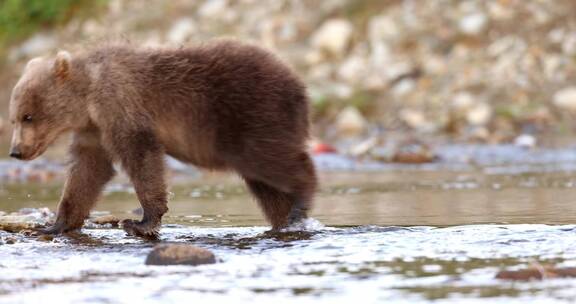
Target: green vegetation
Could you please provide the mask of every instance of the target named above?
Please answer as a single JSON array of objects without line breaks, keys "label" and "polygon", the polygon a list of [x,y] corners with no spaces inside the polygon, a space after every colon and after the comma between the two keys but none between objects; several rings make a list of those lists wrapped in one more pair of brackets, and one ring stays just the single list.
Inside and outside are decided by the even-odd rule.
[{"label": "green vegetation", "polygon": [[82,16],[92,12],[96,8],[101,6],[107,0],[7,0],[0,0],[0,56],[4,51],[5,47],[10,44],[26,38],[36,31],[47,28],[64,24],[69,21],[72,17]]}]

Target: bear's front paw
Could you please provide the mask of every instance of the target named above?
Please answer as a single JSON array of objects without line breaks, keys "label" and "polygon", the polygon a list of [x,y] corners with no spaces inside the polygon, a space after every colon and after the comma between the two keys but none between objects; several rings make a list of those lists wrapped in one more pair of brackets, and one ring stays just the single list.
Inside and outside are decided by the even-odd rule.
[{"label": "bear's front paw", "polygon": [[44,228],[40,228],[36,230],[42,234],[55,235],[61,234],[75,230],[77,230],[81,228],[77,226],[66,225],[68,224],[61,222],[57,222],[52,225]]},{"label": "bear's front paw", "polygon": [[122,227],[126,233],[133,236],[140,237],[150,240],[159,240],[159,230],[160,226],[159,223],[148,221],[137,221],[129,219],[125,219],[120,223]]}]

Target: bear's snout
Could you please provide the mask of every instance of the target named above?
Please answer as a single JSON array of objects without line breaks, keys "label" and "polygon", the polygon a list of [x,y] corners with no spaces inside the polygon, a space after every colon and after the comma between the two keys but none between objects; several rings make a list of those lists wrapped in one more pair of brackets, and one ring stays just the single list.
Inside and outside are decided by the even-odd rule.
[{"label": "bear's snout", "polygon": [[19,147],[17,146],[10,148],[9,156],[18,159],[22,159],[22,152],[21,152]]}]

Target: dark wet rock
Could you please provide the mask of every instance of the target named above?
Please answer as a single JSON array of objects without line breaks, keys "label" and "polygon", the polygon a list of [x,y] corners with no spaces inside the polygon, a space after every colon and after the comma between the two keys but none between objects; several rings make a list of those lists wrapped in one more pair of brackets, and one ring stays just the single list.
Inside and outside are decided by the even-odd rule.
[{"label": "dark wet rock", "polygon": [[231,234],[223,237],[217,237],[213,236],[205,237],[191,237],[187,236],[179,239],[194,243],[206,245],[213,245],[221,247],[226,247],[234,249],[247,250],[251,249],[255,247],[264,246],[268,248],[283,248],[292,246],[291,243],[301,241],[310,240],[315,235],[320,232],[314,231],[266,231],[266,232],[253,236],[239,238],[235,235]]},{"label": "dark wet rock", "polygon": [[539,266],[541,267],[534,267],[526,269],[511,271],[500,271],[496,276],[497,279],[517,281],[542,280],[552,278],[557,278],[576,277],[576,267],[555,268],[550,266],[545,267]]},{"label": "dark wet rock", "polygon": [[37,239],[39,241],[46,242],[50,242],[54,240],[54,236],[53,235],[43,234],[44,235],[40,235]]},{"label": "dark wet rock", "polygon": [[16,238],[11,237],[7,237],[5,240],[5,243],[8,244],[15,244],[16,242]]},{"label": "dark wet rock", "polygon": [[263,238],[271,238],[277,241],[284,242],[291,242],[295,241],[308,240],[317,233],[309,231],[268,231],[263,234]]},{"label": "dark wet rock", "polygon": [[40,233],[36,230],[29,229],[25,229],[20,231],[19,232],[19,233],[25,236],[38,236],[39,234]]},{"label": "dark wet rock", "polygon": [[113,215],[105,215],[89,220],[93,223],[97,225],[110,225],[113,227],[118,227],[118,225],[120,221],[120,219]]},{"label": "dark wet rock", "polygon": [[398,163],[415,164],[428,163],[436,161],[437,157],[430,147],[423,143],[416,141],[412,141],[401,144],[397,149],[393,156],[392,161]]},{"label": "dark wet rock", "polygon": [[145,264],[148,265],[193,265],[193,266],[205,264],[212,264],[216,262],[214,254],[209,250],[190,245],[182,244],[162,244],[156,246],[147,256]]},{"label": "dark wet rock", "polygon": [[[72,245],[78,245],[90,247],[99,247],[105,245],[105,241],[106,237],[102,238],[92,236],[89,234],[83,233],[80,231],[71,231],[63,234],[64,239],[63,242]],[[54,242],[58,242],[60,240],[54,240]]]}]

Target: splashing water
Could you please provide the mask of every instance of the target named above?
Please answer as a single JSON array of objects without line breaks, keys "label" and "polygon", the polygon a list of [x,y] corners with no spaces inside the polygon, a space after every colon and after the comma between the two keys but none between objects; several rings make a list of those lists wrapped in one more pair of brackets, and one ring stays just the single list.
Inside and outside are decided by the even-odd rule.
[{"label": "splashing water", "polygon": [[313,232],[313,231],[325,229],[325,227],[321,222],[316,219],[308,217],[297,222],[293,223],[289,226],[281,230],[287,232],[302,231],[306,231]]},{"label": "splashing water", "polygon": [[[368,303],[385,301],[423,303],[431,300],[447,303],[474,299],[478,302],[487,303],[499,299],[507,303],[521,303],[527,297],[560,303],[576,296],[576,279],[564,279],[539,282],[510,282],[494,279],[497,270],[522,268],[534,262],[567,266],[576,265],[576,225],[479,225],[439,228],[426,226],[416,227],[354,226],[346,228],[326,227],[284,237],[266,234],[266,227],[226,228],[194,228],[167,224],[162,231],[162,241],[189,243],[212,250],[221,262],[197,267],[178,266],[164,267],[143,265],[145,257],[153,245],[134,238],[129,238],[119,229],[86,229],[82,235],[56,237],[56,241],[47,243],[19,235],[15,244],[0,246],[0,298],[1,303],[35,303],[40,299],[57,299],[62,303],[88,302],[119,303],[142,301],[178,302],[192,298],[213,301],[225,301],[233,299],[235,303],[257,303],[272,300],[282,302],[295,296],[299,302],[321,301],[328,303],[347,303],[359,298]],[[0,239],[8,235],[0,232]]]}]

